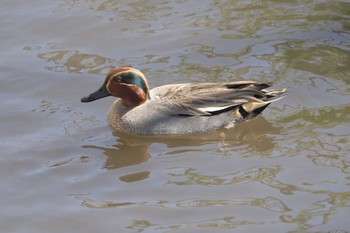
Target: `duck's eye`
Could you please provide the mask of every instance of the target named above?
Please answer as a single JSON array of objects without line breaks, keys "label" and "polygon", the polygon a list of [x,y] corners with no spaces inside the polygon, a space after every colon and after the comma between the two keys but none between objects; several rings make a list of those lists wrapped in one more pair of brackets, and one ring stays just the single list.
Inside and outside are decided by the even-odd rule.
[{"label": "duck's eye", "polygon": [[121,78],[118,74],[117,76],[115,76],[112,78],[114,82],[120,83],[121,82]]}]

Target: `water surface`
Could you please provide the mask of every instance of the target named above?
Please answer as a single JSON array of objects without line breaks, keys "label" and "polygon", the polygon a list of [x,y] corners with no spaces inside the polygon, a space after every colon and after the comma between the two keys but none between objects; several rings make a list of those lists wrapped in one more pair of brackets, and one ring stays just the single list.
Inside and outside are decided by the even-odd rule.
[{"label": "water surface", "polygon": [[[349,232],[350,194],[350,124],[350,2],[337,0],[277,1],[233,1],[197,0],[175,1],[38,0],[34,2],[15,0],[2,2],[0,18],[1,33],[0,94],[1,99],[0,154],[1,197],[0,225],[3,232],[198,232]],[[88,104],[80,104],[80,98],[99,87],[105,75],[112,67],[130,65],[139,68],[146,74],[152,87],[171,83],[242,80],[274,82],[275,86],[287,88],[288,94],[284,99],[272,104],[262,116],[229,130],[220,130],[214,134],[177,137],[131,137],[115,132],[108,126],[106,114],[112,102],[112,97]]]}]

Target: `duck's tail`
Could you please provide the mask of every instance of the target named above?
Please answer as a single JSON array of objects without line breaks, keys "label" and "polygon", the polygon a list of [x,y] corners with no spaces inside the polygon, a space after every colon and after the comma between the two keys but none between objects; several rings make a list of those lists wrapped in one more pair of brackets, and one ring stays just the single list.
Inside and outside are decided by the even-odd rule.
[{"label": "duck's tail", "polygon": [[250,119],[255,117],[261,113],[269,104],[283,98],[286,91],[285,87],[282,89],[273,89],[269,90],[267,89],[261,90],[264,94],[265,95],[258,97],[260,98],[254,98],[250,101],[247,103],[241,105],[238,110],[243,119]]}]

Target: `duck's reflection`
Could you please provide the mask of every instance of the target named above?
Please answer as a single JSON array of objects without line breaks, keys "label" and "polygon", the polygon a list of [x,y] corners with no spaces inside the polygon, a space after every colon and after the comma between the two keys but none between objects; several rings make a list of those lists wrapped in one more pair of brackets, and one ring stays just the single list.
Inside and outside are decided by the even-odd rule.
[{"label": "duck's reflection", "polygon": [[[82,146],[85,148],[92,148],[102,150],[107,157],[104,168],[109,169],[115,169],[143,163],[149,160],[151,156],[148,150],[151,145],[155,143],[165,144],[167,148],[186,147],[194,147],[203,145],[216,143],[222,146],[226,151],[235,150],[238,146],[240,147],[245,146],[249,152],[255,151],[259,153],[273,149],[275,145],[271,137],[268,137],[269,134],[279,134],[280,128],[274,126],[262,117],[257,117],[257,118],[245,123],[240,124],[231,129],[224,129],[208,134],[201,134],[178,136],[155,136],[145,137],[125,135],[119,132],[113,132],[113,135],[118,138],[117,143],[111,147],[105,147],[89,145]],[[131,182],[148,178],[151,173],[148,171],[143,171],[136,173],[121,177],[120,179],[125,182]]]},{"label": "duck's reflection", "polygon": [[124,167],[134,165],[140,164],[147,161],[151,157],[147,150],[149,146],[148,144],[140,144],[136,145],[136,144],[131,145],[126,143],[119,139],[117,144],[110,148],[98,146],[88,145],[82,147],[85,148],[91,148],[101,150],[103,151],[103,154],[107,156],[107,159],[104,168],[109,169],[115,169]]}]

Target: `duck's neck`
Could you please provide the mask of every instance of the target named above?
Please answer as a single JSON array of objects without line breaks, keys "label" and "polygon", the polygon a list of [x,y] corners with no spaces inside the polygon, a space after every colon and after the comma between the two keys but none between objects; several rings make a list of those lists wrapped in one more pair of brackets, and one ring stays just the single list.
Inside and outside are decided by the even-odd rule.
[{"label": "duck's neck", "polygon": [[122,87],[120,91],[118,91],[118,97],[122,99],[122,104],[125,106],[130,107],[134,107],[138,106],[142,104],[147,101],[147,96],[142,89],[136,86],[128,85],[126,89],[126,87]]}]

